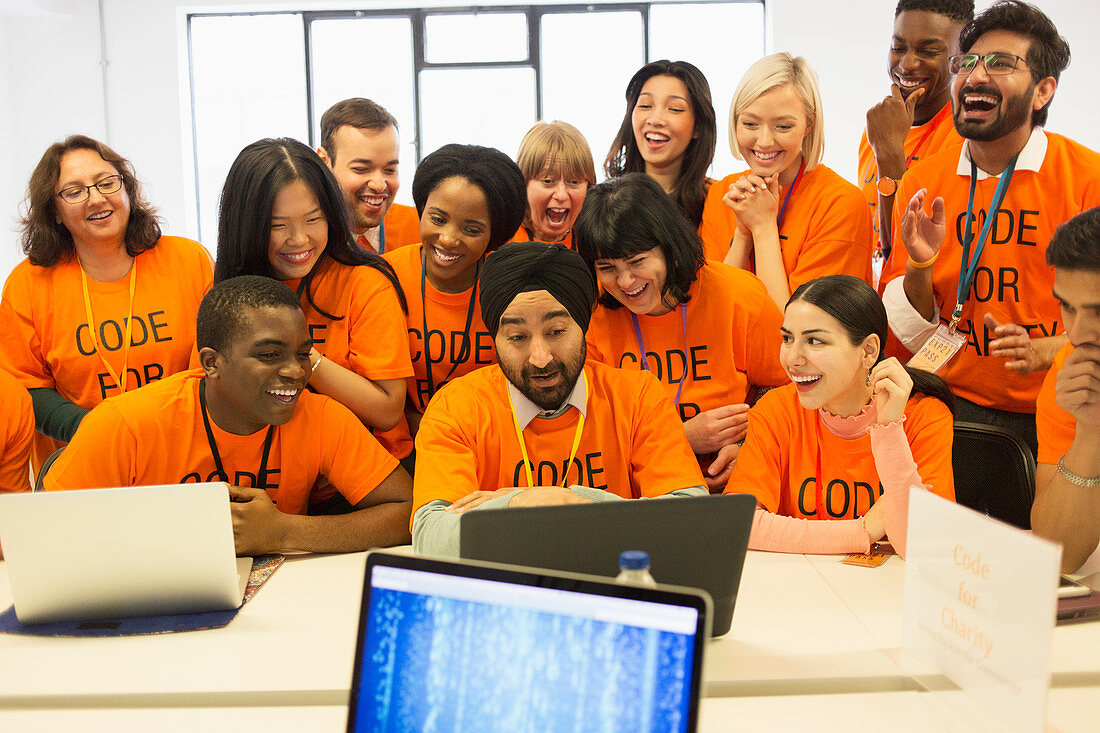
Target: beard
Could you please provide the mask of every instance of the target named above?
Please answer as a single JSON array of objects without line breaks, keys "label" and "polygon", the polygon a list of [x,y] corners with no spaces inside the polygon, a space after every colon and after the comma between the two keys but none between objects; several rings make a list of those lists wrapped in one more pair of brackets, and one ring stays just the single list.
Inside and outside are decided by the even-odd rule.
[{"label": "beard", "polygon": [[[525,363],[518,371],[503,361],[499,362],[507,378],[524,396],[543,410],[554,410],[561,406],[574,387],[583,367],[586,357],[586,342],[582,339],[578,349],[561,360],[555,359],[545,366],[538,369],[529,363]],[[534,377],[559,373],[561,377],[556,384],[546,387],[541,386],[534,382]]]},{"label": "beard", "polygon": [[[1031,102],[1035,85],[1033,81],[1025,91],[1006,100],[1002,98],[998,89],[991,85],[967,86],[962,89],[957,97],[952,99],[954,120],[957,132],[964,138],[981,142],[987,142],[999,139],[1030,122],[1032,112]],[[964,114],[962,100],[967,93],[987,94],[1000,98],[1003,108],[996,117],[984,121],[968,121],[962,118]]]}]

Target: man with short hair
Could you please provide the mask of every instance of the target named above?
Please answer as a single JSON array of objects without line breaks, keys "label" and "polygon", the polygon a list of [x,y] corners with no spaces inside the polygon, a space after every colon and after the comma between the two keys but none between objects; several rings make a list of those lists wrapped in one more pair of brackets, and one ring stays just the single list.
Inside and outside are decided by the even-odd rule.
[{"label": "man with short hair", "polygon": [[889,256],[891,248],[892,206],[897,185],[912,164],[950,146],[963,144],[954,127],[951,115],[951,77],[948,58],[958,53],[958,38],[963,25],[974,17],[974,0],[899,0],[895,8],[893,30],[888,57],[888,73],[891,83],[890,94],[866,112],[867,125],[859,145],[858,157],[859,185],[872,211],[875,250],[884,258]]},{"label": "man with short hair", "polygon": [[[88,415],[45,479],[48,490],[226,481],[229,485],[236,551],[248,555],[286,549],[321,552],[353,551],[407,543],[412,481],[346,406],[305,389],[311,375],[309,331],[296,294],[280,282],[263,277],[241,276],[218,283],[204,297],[198,310],[196,343],[202,368],[184,372],[104,401]],[[322,477],[334,484],[356,510],[341,516],[305,516],[311,490]]]},{"label": "man with short hair", "polygon": [[1090,573],[1100,571],[1100,553],[1095,553],[1100,539],[1100,208],[1091,208],[1058,228],[1046,252],[1047,261],[1055,269],[1053,293],[1060,305],[1069,343],[1058,352],[1037,397],[1037,421],[1039,448],[1034,501],[1031,517],[1035,534],[1063,543],[1062,571]]},{"label": "man with short hair", "polygon": [[[1100,155],[1071,140],[1042,129],[1062,71],[1069,64],[1069,46],[1053,24],[1039,9],[1018,0],[1002,0],[974,18],[961,32],[960,53],[951,59],[953,115],[956,129],[966,140],[960,151],[952,148],[920,161],[906,175],[895,199],[895,247],[883,272],[884,298],[893,332],[910,351],[917,352],[930,337],[945,349],[958,336],[959,350],[939,370],[957,396],[956,419],[997,425],[1018,434],[1035,452],[1035,397],[1055,353],[1066,341],[1057,303],[1050,295],[1054,275],[1045,262],[1045,249],[1056,227],[1080,211],[1100,203]],[[923,209],[926,191],[937,197],[930,217]]]},{"label": "man with short hair", "polygon": [[586,360],[585,335],[598,294],[593,276],[583,259],[560,243],[516,243],[504,245],[485,260],[480,277],[480,303],[485,325],[493,333],[498,362],[447,383],[429,404],[416,437],[413,536],[414,550],[435,554],[458,555],[460,513],[476,507],[492,508],[564,504],[669,495],[704,495],[703,478],[672,403],[652,373],[624,371]]},{"label": "man with short hair", "polygon": [[399,134],[396,119],[382,107],[369,99],[351,98],[336,103],[323,114],[321,120],[321,145],[316,152],[332,169],[343,192],[359,246],[382,253],[420,241],[419,219],[414,208],[393,202],[399,188]]}]

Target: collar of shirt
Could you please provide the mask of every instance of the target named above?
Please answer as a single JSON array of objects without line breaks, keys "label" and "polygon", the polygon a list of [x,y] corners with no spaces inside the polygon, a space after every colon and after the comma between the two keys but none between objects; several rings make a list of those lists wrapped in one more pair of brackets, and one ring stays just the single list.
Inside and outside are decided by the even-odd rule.
[{"label": "collar of shirt", "polygon": [[569,407],[576,407],[579,412],[586,417],[587,394],[586,372],[582,369],[570,394],[560,407],[555,410],[544,410],[530,400],[517,389],[511,382],[507,380],[507,386],[516,414],[516,418],[521,430],[525,429],[534,418],[553,419],[565,413]]},{"label": "collar of shirt", "polygon": [[[1043,128],[1035,126],[1027,142],[1019,154],[1015,168],[1015,171],[1025,170],[1035,172],[1039,171],[1045,157],[1048,141]],[[957,170],[957,175],[969,177],[971,160],[969,151],[970,141],[966,140],[962,147]],[[981,181],[991,176],[978,166],[977,171],[977,180]]]},{"label": "collar of shirt", "polygon": [[362,242],[365,240],[376,253],[379,249],[379,231],[380,227],[372,227],[358,234],[357,237],[357,241],[362,247]]}]

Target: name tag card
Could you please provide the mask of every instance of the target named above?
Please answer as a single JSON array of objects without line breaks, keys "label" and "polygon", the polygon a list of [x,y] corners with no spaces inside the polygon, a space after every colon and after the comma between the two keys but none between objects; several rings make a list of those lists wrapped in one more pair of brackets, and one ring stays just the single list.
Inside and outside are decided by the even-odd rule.
[{"label": "name tag card", "polygon": [[910,360],[907,364],[909,367],[935,373],[956,355],[965,343],[965,337],[957,332],[952,333],[948,327],[941,323]]},{"label": "name tag card", "polygon": [[1055,619],[1061,547],[922,490],[912,490],[910,495],[902,638],[904,649],[949,678],[992,717],[1001,718],[1004,727],[1024,731],[1043,731],[1051,642]]}]

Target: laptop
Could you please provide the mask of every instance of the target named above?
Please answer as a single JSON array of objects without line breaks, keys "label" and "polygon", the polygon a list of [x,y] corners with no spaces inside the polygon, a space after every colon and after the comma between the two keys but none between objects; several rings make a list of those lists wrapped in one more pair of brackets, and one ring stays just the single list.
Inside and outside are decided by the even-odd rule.
[{"label": "laptop", "polygon": [[651,558],[650,572],[657,582],[704,589],[714,601],[713,635],[718,636],[729,632],[756,502],[753,496],[744,494],[698,497],[617,501],[580,505],[469,511],[461,517],[460,556],[466,559],[500,562],[611,577],[618,575],[618,558],[623,550],[645,550]]},{"label": "laptop", "polygon": [[241,606],[252,558],[236,558],[226,483],[188,484],[13,494],[0,496],[0,535],[16,616],[23,624],[229,610]]},{"label": "laptop", "polygon": [[446,730],[451,731],[513,731],[594,730],[636,733],[696,730],[704,647],[709,635],[709,598],[695,589],[619,585],[601,578],[495,564],[447,561],[374,552],[367,559],[347,728],[349,732]]}]

